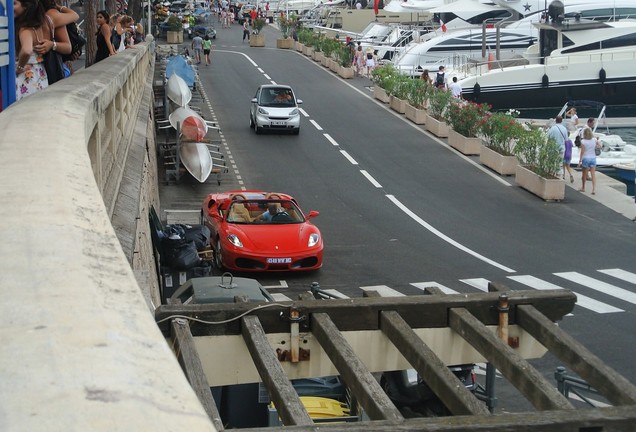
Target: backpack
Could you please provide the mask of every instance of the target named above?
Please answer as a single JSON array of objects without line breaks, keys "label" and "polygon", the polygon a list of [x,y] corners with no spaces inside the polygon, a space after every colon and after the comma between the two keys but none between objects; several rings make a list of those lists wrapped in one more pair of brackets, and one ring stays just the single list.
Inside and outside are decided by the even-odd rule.
[{"label": "backpack", "polygon": [[445,78],[445,73],[441,73],[440,75],[439,71],[436,76],[436,80],[435,83],[436,87],[443,87],[445,83],[444,84]]}]

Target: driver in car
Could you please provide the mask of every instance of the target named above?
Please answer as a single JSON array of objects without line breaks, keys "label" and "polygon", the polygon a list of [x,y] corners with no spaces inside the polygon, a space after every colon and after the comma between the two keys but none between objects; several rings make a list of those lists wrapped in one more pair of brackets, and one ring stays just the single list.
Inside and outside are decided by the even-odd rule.
[{"label": "driver in car", "polygon": [[279,208],[277,204],[275,203],[269,203],[268,206],[268,210],[263,213],[255,218],[254,221],[267,222],[271,222],[273,217],[279,212]]}]

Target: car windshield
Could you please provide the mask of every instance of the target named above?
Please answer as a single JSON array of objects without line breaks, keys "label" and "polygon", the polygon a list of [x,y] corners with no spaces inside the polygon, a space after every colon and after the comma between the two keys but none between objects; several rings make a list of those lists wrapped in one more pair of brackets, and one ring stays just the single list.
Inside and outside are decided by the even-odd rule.
[{"label": "car windshield", "polygon": [[296,102],[291,89],[287,88],[265,88],[261,90],[259,101],[259,106],[270,107],[292,107],[296,106]]},{"label": "car windshield", "polygon": [[248,224],[294,224],[304,222],[304,216],[300,210],[293,201],[287,200],[236,200],[231,203],[227,213],[227,221],[231,223]]}]

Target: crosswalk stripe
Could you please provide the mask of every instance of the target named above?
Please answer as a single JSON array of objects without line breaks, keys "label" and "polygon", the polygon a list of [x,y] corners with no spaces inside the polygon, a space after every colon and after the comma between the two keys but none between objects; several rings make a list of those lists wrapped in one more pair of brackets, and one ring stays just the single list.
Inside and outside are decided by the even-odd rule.
[{"label": "crosswalk stripe", "polygon": [[323,291],[337,298],[343,299],[347,299],[351,297],[349,297],[335,289],[325,289],[321,291]]},{"label": "crosswalk stripe", "polygon": [[[608,313],[625,312],[623,310],[575,292],[577,296],[577,303],[575,304],[598,313]],[[557,285],[530,275],[526,275],[522,276],[508,276],[508,278],[522,284],[538,290],[544,290],[563,289],[563,287]]]},{"label": "crosswalk stripe", "polygon": [[277,302],[284,301],[292,301],[292,299],[281,293],[271,293],[272,298]]},{"label": "crosswalk stripe", "polygon": [[636,294],[630,291],[593,278],[576,272],[564,272],[562,273],[553,273],[557,276],[571,281],[600,292],[617,298],[624,301],[634,304],[636,304]]},{"label": "crosswalk stripe", "polygon": [[376,291],[383,297],[401,297],[406,295],[401,293],[400,292],[385,285],[376,285],[374,286],[369,286],[359,287],[365,291]]},{"label": "crosswalk stripe", "polygon": [[603,270],[597,270],[600,272],[614,277],[633,284],[636,284],[636,274],[619,269],[607,269]]},{"label": "crosswalk stripe", "polygon": [[430,287],[436,287],[446,294],[458,294],[458,292],[452,289],[440,284],[436,282],[430,281],[432,282],[421,282],[411,283],[409,284],[421,290],[425,290],[425,288]]},{"label": "crosswalk stripe", "polygon": [[486,292],[488,292],[488,286],[489,282],[487,279],[481,278],[477,278],[473,279],[461,279],[460,281],[480,290]]}]

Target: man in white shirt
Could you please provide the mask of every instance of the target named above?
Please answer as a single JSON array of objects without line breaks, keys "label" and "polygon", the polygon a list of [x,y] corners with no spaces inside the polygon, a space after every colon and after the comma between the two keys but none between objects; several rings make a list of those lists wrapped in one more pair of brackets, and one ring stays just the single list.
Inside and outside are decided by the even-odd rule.
[{"label": "man in white shirt", "polygon": [[460,84],[459,85],[458,80],[456,76],[455,75],[452,79],[452,83],[449,87],[450,90],[452,94],[452,96],[458,99],[462,99],[462,88]]}]

